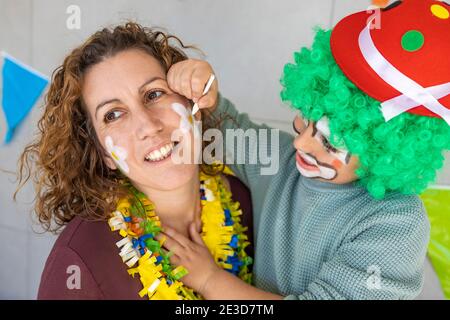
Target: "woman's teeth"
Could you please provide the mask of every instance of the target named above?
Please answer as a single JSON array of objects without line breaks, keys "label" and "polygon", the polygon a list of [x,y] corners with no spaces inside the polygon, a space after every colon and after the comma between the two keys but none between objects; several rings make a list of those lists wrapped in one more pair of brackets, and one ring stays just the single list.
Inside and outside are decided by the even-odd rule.
[{"label": "woman's teeth", "polygon": [[145,158],[146,161],[160,161],[168,157],[171,153],[173,149],[174,145],[173,143],[170,143],[166,145],[157,150],[155,150],[148,154]]}]

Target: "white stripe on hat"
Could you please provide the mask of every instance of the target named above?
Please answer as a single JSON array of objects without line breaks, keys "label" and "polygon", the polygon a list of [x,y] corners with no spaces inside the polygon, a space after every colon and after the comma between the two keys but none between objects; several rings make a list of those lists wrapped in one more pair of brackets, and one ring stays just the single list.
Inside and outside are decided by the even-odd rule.
[{"label": "white stripe on hat", "polygon": [[373,19],[370,19],[366,27],[361,32],[359,36],[359,47],[366,61],[373,70],[386,82],[402,94],[399,96],[381,103],[381,110],[386,121],[388,121],[394,117],[408,110],[422,105],[434,113],[442,117],[450,126],[450,111],[437,100],[450,94],[450,83],[447,83],[429,88],[425,88],[401,72],[396,68],[379,52],[374,43],[370,34],[370,26]]}]

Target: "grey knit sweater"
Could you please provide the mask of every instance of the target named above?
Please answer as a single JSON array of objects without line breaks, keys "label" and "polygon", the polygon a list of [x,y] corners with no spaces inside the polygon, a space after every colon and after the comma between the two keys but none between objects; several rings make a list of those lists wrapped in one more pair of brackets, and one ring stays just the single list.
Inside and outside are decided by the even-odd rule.
[{"label": "grey knit sweater", "polygon": [[[423,282],[423,268],[429,239],[430,225],[421,200],[416,196],[391,194],[381,201],[373,199],[365,189],[354,183],[343,185],[332,184],[302,177],[296,168],[295,159],[295,150],[292,145],[293,136],[280,131],[279,142],[279,171],[274,175],[261,175],[261,164],[237,164],[229,166],[235,173],[251,190],[254,215],[255,260],[254,269],[254,281],[256,286],[264,290],[283,295],[288,299],[411,299],[419,295]],[[225,134],[226,129],[269,129],[251,122],[246,114],[238,113],[231,102],[219,95],[219,105],[213,115],[218,116],[230,115],[233,119],[222,122],[221,129]],[[254,152],[270,152],[274,141],[248,148],[235,142],[233,150],[226,150],[235,162],[238,156],[246,155],[250,160]]]}]

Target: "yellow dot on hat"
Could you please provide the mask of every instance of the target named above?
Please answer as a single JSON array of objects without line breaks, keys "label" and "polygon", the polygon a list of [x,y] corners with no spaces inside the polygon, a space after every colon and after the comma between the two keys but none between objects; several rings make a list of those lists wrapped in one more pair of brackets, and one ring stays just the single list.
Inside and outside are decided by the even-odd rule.
[{"label": "yellow dot on hat", "polygon": [[450,16],[449,10],[444,7],[444,6],[437,4],[433,4],[430,8],[433,15],[441,19],[448,19]]}]

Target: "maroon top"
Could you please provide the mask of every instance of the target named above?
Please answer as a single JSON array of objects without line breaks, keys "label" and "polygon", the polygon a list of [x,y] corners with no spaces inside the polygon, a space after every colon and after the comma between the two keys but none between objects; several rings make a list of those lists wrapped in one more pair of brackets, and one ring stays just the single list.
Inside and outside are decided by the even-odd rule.
[{"label": "maroon top", "polygon": [[[112,232],[106,222],[92,222],[76,217],[67,225],[56,241],[44,267],[38,293],[38,299],[141,299],[138,293],[142,288],[139,277],[132,278],[127,272],[128,267],[122,262],[116,242],[122,238],[118,232]],[[239,201],[243,212],[243,219],[242,224],[249,227],[248,236],[253,245],[252,214],[251,198],[248,188],[235,177],[227,176],[229,181],[234,201]],[[249,255],[253,257],[253,249],[251,245],[246,251]],[[79,274],[79,282],[74,278]]]}]

